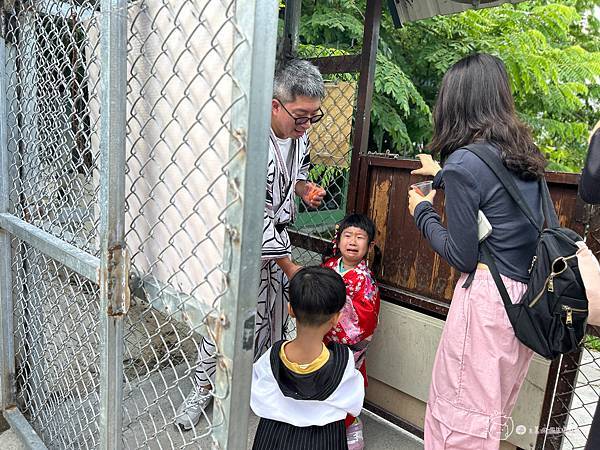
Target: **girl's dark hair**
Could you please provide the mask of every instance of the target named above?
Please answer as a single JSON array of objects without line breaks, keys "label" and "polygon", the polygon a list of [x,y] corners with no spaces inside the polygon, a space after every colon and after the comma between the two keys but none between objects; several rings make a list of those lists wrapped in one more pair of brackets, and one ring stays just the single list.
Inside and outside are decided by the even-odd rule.
[{"label": "girl's dark hair", "polygon": [[[368,244],[372,243],[375,237],[375,225],[371,219],[365,215],[356,213],[354,213],[345,217],[342,221],[337,224],[337,229],[334,237],[335,247],[333,243],[328,247],[323,255],[323,262],[332,257],[340,255],[338,245],[343,231],[347,228],[354,227],[364,230],[367,234],[368,238]],[[375,244],[374,251],[373,272],[377,273],[381,259],[381,252],[378,246]]]},{"label": "girl's dark hair", "polygon": [[534,143],[529,129],[521,122],[517,116],[506,70],[502,60],[489,54],[473,54],[462,59],[452,66],[444,76],[433,113],[434,135],[429,146],[434,154],[439,154],[443,162],[455,150],[477,141],[488,142],[499,149],[505,166],[519,178],[525,180],[536,180],[542,177],[547,161]]},{"label": "girl's dark hair", "polygon": [[289,300],[296,317],[297,323],[310,326],[319,326],[325,323],[335,314],[343,308],[346,298],[346,290],[344,282],[340,275],[331,269],[315,266],[301,268],[290,280],[289,289]]}]

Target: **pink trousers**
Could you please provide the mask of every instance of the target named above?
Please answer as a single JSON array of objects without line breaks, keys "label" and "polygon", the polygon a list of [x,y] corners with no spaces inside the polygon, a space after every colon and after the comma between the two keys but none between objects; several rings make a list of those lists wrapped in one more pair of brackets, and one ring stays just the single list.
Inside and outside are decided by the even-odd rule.
[{"label": "pink trousers", "polygon": [[[501,440],[512,430],[511,414],[534,352],[517,341],[505,311],[503,303],[490,272],[479,268],[470,287],[466,289],[462,287],[466,277],[465,273],[458,281],[436,355],[434,364],[425,420],[425,450],[459,449],[464,450],[497,450]],[[527,287],[522,283],[502,277],[512,301],[517,302]]]}]

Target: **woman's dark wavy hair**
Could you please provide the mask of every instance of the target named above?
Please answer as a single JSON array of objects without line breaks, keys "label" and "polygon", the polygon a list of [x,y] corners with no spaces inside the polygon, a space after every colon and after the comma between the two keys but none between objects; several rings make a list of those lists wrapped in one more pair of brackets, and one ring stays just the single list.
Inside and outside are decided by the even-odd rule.
[{"label": "woman's dark wavy hair", "polygon": [[542,177],[547,163],[546,159],[534,143],[530,130],[517,117],[508,77],[504,64],[499,58],[488,54],[473,54],[462,59],[452,66],[444,76],[433,113],[434,135],[429,146],[434,154],[440,154],[441,161],[445,161],[452,152],[471,143],[478,141],[488,142],[500,149],[504,165],[522,180],[537,180]]},{"label": "woman's dark wavy hair", "polygon": [[[355,227],[363,230],[367,233],[368,239],[368,244],[372,243],[375,237],[375,225],[371,219],[365,215],[356,213],[352,213],[345,217],[342,221],[337,224],[336,232],[332,244],[328,246],[326,250],[322,256],[323,262],[335,256],[336,257],[340,255],[339,247],[338,247],[342,233],[346,228]],[[376,244],[374,247],[374,252],[373,263],[371,268],[375,275],[379,271],[382,256],[381,251]]]}]

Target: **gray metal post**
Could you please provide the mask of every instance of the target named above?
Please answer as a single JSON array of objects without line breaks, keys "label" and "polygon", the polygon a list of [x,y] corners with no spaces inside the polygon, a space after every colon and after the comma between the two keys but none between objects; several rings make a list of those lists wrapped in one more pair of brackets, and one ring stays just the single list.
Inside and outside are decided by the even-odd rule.
[{"label": "gray metal post", "polygon": [[247,447],[250,386],[255,316],[258,293],[260,253],[262,234],[265,194],[266,172],[268,152],[268,131],[270,127],[270,108],[276,47],[278,0],[239,0],[236,5],[236,23],[246,41],[243,50],[238,49],[234,58],[233,73],[239,87],[233,98],[245,95],[245,101],[238,101],[232,113],[232,127],[240,141],[232,143],[231,154],[236,155],[242,145],[242,151],[232,160],[227,169],[229,179],[228,204],[238,198],[234,206],[228,208],[226,217],[227,231],[225,255],[231,255],[227,262],[229,287],[221,302],[221,322],[222,332],[217,333],[217,348],[222,349],[223,357],[218,360],[216,383],[216,398],[224,398],[220,401],[222,409],[215,407],[213,424],[222,424],[215,429],[215,448],[226,449],[241,449]]},{"label": "gray metal post", "polygon": [[100,449],[117,450],[122,448],[123,355],[123,321],[129,305],[128,276],[128,258],[124,244],[124,221],[126,152],[125,148],[126,118],[127,12],[125,0],[101,0],[101,71],[100,75],[101,97],[100,140],[100,236],[101,254],[99,280],[100,290],[100,312],[101,334],[100,363]]},{"label": "gray metal post", "polygon": [[[0,228],[0,360],[0,410],[4,410],[15,404],[15,396],[14,381],[15,371],[14,348],[12,283],[10,234],[5,230]],[[0,213],[9,212],[9,157],[7,143],[7,104],[6,75],[6,49],[4,37],[4,24],[2,24],[2,33],[0,39]]]},{"label": "gray metal post", "polygon": [[294,57],[296,56],[299,36],[299,25],[301,14],[301,0],[287,0],[285,7],[284,32],[278,57],[279,60]]},{"label": "gray metal post", "polygon": [[367,152],[374,85],[377,52],[382,14],[382,0],[367,0],[365,15],[365,25],[363,39],[360,76],[358,90],[358,98],[355,118],[349,182],[350,187],[347,198],[346,212],[365,212],[366,204],[366,189],[365,185],[367,178],[360,170],[367,166],[361,164],[360,156]]}]

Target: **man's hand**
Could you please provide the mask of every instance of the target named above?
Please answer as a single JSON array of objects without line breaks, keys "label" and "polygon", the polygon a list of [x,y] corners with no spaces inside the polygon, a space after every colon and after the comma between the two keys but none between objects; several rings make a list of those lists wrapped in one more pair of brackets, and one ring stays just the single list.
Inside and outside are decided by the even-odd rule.
[{"label": "man's hand", "polygon": [[419,193],[412,189],[411,188],[408,192],[409,199],[408,206],[411,216],[414,216],[414,212],[418,204],[424,201],[427,201],[433,204],[434,198],[437,191],[433,190],[426,196],[421,196]]},{"label": "man's hand", "polygon": [[419,154],[417,156],[422,164],[421,168],[411,171],[411,174],[417,175],[434,176],[441,170],[441,166],[434,160],[431,155],[427,154]]},{"label": "man's hand", "polygon": [[295,191],[297,195],[301,197],[305,204],[312,208],[317,208],[321,205],[322,201],[326,194],[326,191],[322,188],[314,183],[305,181],[299,181],[296,183],[296,187]]}]

